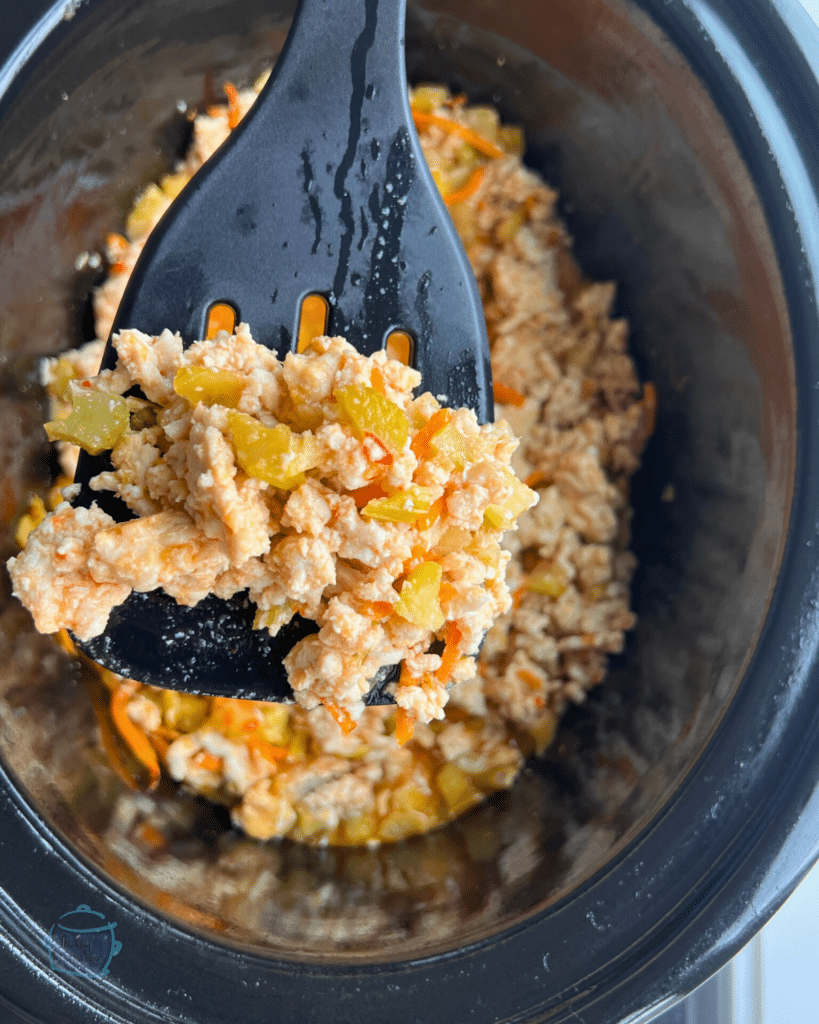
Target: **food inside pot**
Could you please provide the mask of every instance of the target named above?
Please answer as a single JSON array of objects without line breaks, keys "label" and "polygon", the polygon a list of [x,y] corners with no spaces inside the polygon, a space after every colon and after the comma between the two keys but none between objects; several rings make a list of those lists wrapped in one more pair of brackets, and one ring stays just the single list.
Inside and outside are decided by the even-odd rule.
[{"label": "food inside pot", "polygon": [[[569,240],[555,213],[556,194],[522,164],[523,140],[518,128],[501,125],[493,108],[472,106],[440,86],[422,86],[412,92],[412,105],[424,152],[469,254],[482,294],[490,336],[497,407],[522,439],[512,467],[540,497],[537,507],[520,515],[517,531],[506,535],[513,606],[489,631],[475,676],[451,687],[440,719],[417,725],[410,739],[407,719],[393,708],[365,708],[355,728],[346,732],[327,707],[301,708],[187,695],[139,685],[99,669],[107,698],[97,701],[106,747],[130,783],[156,786],[161,772],[208,797],[230,804],[234,823],[260,839],[285,836],[307,843],[358,845],[396,840],[434,828],[513,782],[527,755],[547,748],[563,710],[604,679],[607,655],[619,651],[633,621],[627,594],[635,561],[628,550],[628,481],[653,426],[655,399],[651,385],[641,388],[627,350],[627,326],[610,316],[614,286],[585,282],[571,258]],[[143,192],[127,220],[126,235],[108,239],[109,277],[95,297],[98,336],[106,336],[125,282],[148,233],[190,175],[210,155],[253,102],[254,90],[228,90],[229,104],[197,116],[190,151],[177,170]],[[54,397],[64,397],[71,380],[86,378],[97,368],[102,342],[95,342],[80,352],[49,361],[44,376]],[[447,538],[440,556],[454,565],[465,557],[458,537]],[[45,513],[41,502],[20,525],[19,538]]]}]

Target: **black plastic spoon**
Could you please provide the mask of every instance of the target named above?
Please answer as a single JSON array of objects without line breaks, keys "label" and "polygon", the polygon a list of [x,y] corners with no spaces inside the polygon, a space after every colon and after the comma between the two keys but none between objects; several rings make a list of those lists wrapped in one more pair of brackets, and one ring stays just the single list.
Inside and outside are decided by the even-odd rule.
[{"label": "black plastic spoon", "polygon": [[[405,0],[301,0],[281,57],[252,110],[178,198],[148,240],[118,310],[112,333],[132,327],[154,335],[167,328],[180,332],[186,345],[204,336],[209,309],[218,302],[231,305],[256,338],[283,356],[294,347],[302,299],[311,292],[324,295],[329,305],[328,335],[343,335],[366,355],[383,348],[391,331],[404,330],[413,338],[413,365],[422,373],[423,387],[451,407],[470,406],[484,423],[492,415],[491,374],[483,311],[469,263],[423,157],[409,106],[404,57]],[[188,609],[159,590],[134,594],[112,612],[105,634],[79,644],[90,657],[120,674],[166,688],[263,700],[293,699],[282,660],[296,642],[319,627],[298,616],[274,638],[252,628],[254,607],[240,595],[226,602],[212,596]],[[133,517],[123,502],[110,493],[91,491],[87,481],[111,466],[108,457],[82,454],[76,479],[82,486],[77,504],[96,502],[119,521]],[[370,703],[386,702],[384,678],[375,681]],[[102,367],[113,367],[117,354],[109,342]]]}]

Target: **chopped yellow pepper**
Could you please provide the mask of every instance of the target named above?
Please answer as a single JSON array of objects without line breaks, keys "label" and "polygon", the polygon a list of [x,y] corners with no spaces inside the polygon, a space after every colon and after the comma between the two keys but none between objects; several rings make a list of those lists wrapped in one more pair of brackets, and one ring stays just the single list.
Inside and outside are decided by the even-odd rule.
[{"label": "chopped yellow pepper", "polygon": [[249,475],[284,490],[291,490],[301,485],[305,480],[305,472],[316,467],[319,462],[319,445],[311,434],[296,435],[284,424],[269,429],[251,415],[233,411],[228,415],[238,465]]},{"label": "chopped yellow pepper", "polygon": [[349,385],[335,390],[334,395],[338,403],[342,421],[350,426],[359,440],[363,440],[367,433],[373,434],[393,452],[400,452],[404,447],[408,438],[410,425],[408,417],[400,407],[371,387],[363,385]]},{"label": "chopped yellow pepper", "polygon": [[201,403],[207,406],[220,405],[233,410],[237,407],[246,383],[243,377],[231,371],[199,366],[184,366],[179,369],[174,378],[174,391],[192,404]]},{"label": "chopped yellow pepper", "polygon": [[287,598],[284,603],[265,610],[257,609],[254,619],[253,628],[259,630],[267,630],[271,636],[275,636],[283,626],[292,619],[296,611],[296,604]]},{"label": "chopped yellow pepper", "polygon": [[510,470],[504,469],[505,474],[512,488],[512,493],[508,499],[500,505],[490,505],[486,510],[484,516],[484,526],[488,529],[496,529],[505,530],[512,526],[520,514],[530,508],[536,503],[537,493],[525,485]]},{"label": "chopped yellow pepper", "polygon": [[135,241],[145,237],[168,206],[170,196],[154,183],[150,183],[138,197],[126,221],[126,232],[130,240]]},{"label": "chopped yellow pepper", "polygon": [[430,446],[435,452],[448,458],[458,470],[462,470],[466,467],[469,457],[466,441],[451,422],[445,425],[442,429],[433,435],[429,442]]},{"label": "chopped yellow pepper", "polygon": [[565,571],[558,566],[551,568],[535,569],[528,577],[525,584],[526,590],[555,599],[559,598],[566,590],[569,581]]},{"label": "chopped yellow pepper", "polygon": [[76,444],[92,455],[98,455],[104,451],[112,449],[129,427],[129,414],[126,401],[121,397],[71,382],[69,386],[72,409],[67,418],[46,423],[45,429],[50,441],[61,440]]},{"label": "chopped yellow pepper", "polygon": [[388,497],[372,499],[360,510],[363,516],[394,522],[415,522],[430,511],[437,494],[435,489],[418,485],[412,485],[406,490],[399,491]]},{"label": "chopped yellow pepper", "polygon": [[399,599],[394,606],[394,612],[415,625],[435,631],[443,626],[445,619],[440,603],[440,591],[442,576],[441,566],[435,562],[423,562],[410,572],[402,587]]}]

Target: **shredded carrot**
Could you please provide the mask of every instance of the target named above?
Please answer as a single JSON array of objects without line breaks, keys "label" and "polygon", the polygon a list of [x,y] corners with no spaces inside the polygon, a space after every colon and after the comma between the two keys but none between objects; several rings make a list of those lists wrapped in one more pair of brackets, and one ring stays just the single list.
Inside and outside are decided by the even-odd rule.
[{"label": "shredded carrot", "polygon": [[69,655],[76,656],[77,654],[77,649],[70,635],[66,629],[61,629],[58,631],[57,638],[59,643]]},{"label": "shredded carrot", "polygon": [[120,735],[137,759],[145,768],[148,773],[150,781],[148,788],[155,789],[159,782],[160,768],[156,753],[146,735],[130,718],[127,713],[127,706],[131,698],[139,688],[139,684],[131,680],[125,680],[112,694],[109,707],[111,718]]},{"label": "shredded carrot", "polygon": [[[364,449],[367,459],[372,463],[387,466],[391,466],[394,460],[393,456],[379,438],[374,434],[365,430],[365,437],[369,440],[370,444]],[[370,453],[374,447],[378,454],[374,455]]]},{"label": "shredded carrot", "polygon": [[129,245],[128,241],[125,236],[119,233],[108,233],[106,236],[106,246],[110,248],[118,249],[123,252]]},{"label": "shredded carrot", "polygon": [[419,685],[420,681],[411,675],[405,662],[402,662],[401,665],[399,677],[399,686]]},{"label": "shredded carrot", "polygon": [[444,196],[445,205],[450,206],[464,202],[477,192],[483,180],[485,173],[485,167],[480,166],[475,169],[462,187]]},{"label": "shredded carrot", "polygon": [[458,590],[454,585],[444,580],[441,584],[439,591],[439,601],[443,603],[448,602],[458,595]]},{"label": "shredded carrot", "polygon": [[649,437],[653,434],[656,427],[657,394],[655,385],[651,382],[646,382],[643,389],[643,396],[642,403],[646,424],[646,436]]},{"label": "shredded carrot", "polygon": [[170,744],[166,737],[161,735],[156,731],[149,734],[148,738],[162,761],[166,763]]},{"label": "shredded carrot", "polygon": [[139,826],[138,833],[138,837],[141,842],[150,849],[155,852],[164,849],[167,845],[167,838],[161,831],[146,821]]},{"label": "shredded carrot", "polygon": [[361,613],[375,619],[382,619],[387,618],[392,614],[393,606],[390,602],[384,601],[375,601],[365,603],[361,608]]},{"label": "shredded carrot", "polygon": [[266,760],[273,763],[286,759],[289,755],[289,749],[274,745],[256,736],[249,737],[245,742],[249,748],[256,751]]},{"label": "shredded carrot", "polygon": [[371,371],[371,386],[380,394],[386,398],[385,382],[383,374],[380,368],[376,364]]},{"label": "shredded carrot", "polygon": [[459,645],[463,635],[460,629],[453,620],[447,623],[445,646],[441,658],[441,665],[435,673],[435,678],[440,682],[445,684],[449,680],[460,657]]},{"label": "shredded carrot", "polygon": [[411,449],[420,462],[430,457],[430,444],[432,437],[448,424],[452,416],[451,410],[445,408],[437,410],[417,433],[411,443]]},{"label": "shredded carrot", "polygon": [[238,92],[235,86],[230,82],[224,83],[224,90],[228,98],[228,126],[231,130],[237,126],[241,118],[241,112]]},{"label": "shredded carrot", "polygon": [[182,732],[165,726],[161,726],[150,734],[150,737],[158,736],[167,741],[172,742],[179,738],[182,734]]},{"label": "shredded carrot", "polygon": [[495,382],[493,385],[493,393],[495,402],[503,404],[510,404],[517,407],[521,407],[526,400],[525,396],[516,390],[500,382]]},{"label": "shredded carrot", "polygon": [[200,750],[198,754],[192,759],[195,766],[208,771],[217,772],[221,771],[223,763],[221,758],[215,756],[204,750]]},{"label": "shredded carrot", "polygon": [[460,137],[479,152],[491,158],[499,158],[505,156],[504,151],[499,147],[468,127],[457,122],[437,115],[424,113],[413,109],[413,117],[416,127],[421,128],[434,125]]},{"label": "shredded carrot", "polygon": [[103,746],[111,767],[119,778],[131,789],[138,792],[142,790],[142,787],[126,767],[118,748],[114,732],[105,708],[93,694],[91,698],[92,705],[99,727]]},{"label": "shredded carrot", "polygon": [[543,681],[535,674],[525,669],[519,669],[517,674],[521,680],[527,684],[531,689],[535,690],[542,689],[543,685]]},{"label": "shredded carrot", "polygon": [[128,269],[127,264],[121,261],[116,261],[111,265],[110,269],[110,273],[115,274],[122,274],[127,273]]},{"label": "shredded carrot", "polygon": [[335,720],[344,735],[348,734],[355,728],[356,722],[345,709],[329,701],[322,702]]},{"label": "shredded carrot", "polygon": [[382,486],[378,483],[372,483],[351,491],[349,493],[354,500],[358,508],[362,508],[370,501],[388,496]]},{"label": "shredded carrot", "polygon": [[537,470],[527,477],[524,482],[529,488],[535,488],[541,484],[546,482],[548,478],[546,473],[541,470]]},{"label": "shredded carrot", "polygon": [[525,582],[516,588],[512,595],[513,608],[517,609],[521,603],[524,595],[527,591],[527,583]]},{"label": "shredded carrot", "polygon": [[430,528],[438,519],[443,511],[444,501],[443,497],[436,499],[430,507],[429,511],[420,517],[416,522],[416,528],[421,532]]},{"label": "shredded carrot", "polygon": [[402,707],[399,706],[396,713],[396,728],[395,735],[397,743],[402,746],[412,738],[414,732],[415,718],[412,714]]}]

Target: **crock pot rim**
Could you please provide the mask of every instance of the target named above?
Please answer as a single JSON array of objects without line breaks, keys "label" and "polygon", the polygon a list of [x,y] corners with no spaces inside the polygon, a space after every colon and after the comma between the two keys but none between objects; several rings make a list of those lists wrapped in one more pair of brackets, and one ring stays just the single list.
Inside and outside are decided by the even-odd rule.
[{"label": "crock pot rim", "polygon": [[[662,812],[620,857],[566,900],[515,929],[482,944],[417,963],[334,967],[277,961],[226,949],[159,920],[102,880],[53,833],[4,774],[0,800],[6,833],[5,856],[28,858],[31,896],[46,874],[86,903],[90,890],[110,907],[109,915],[132,928],[128,948],[154,958],[158,975],[141,983],[161,982],[160,946],[202,980],[213,967],[212,950],[223,948],[226,977],[261,979],[253,1000],[273,1000],[279,1019],[327,1017],[328,999],[340,1007],[337,1020],[411,1020],[434,1011],[440,1020],[458,1019],[458,1009],[470,1004],[490,950],[493,975],[516,978],[486,1010],[487,1019],[512,1020],[621,1020],[672,994],[682,996],[720,966],[764,923],[802,877],[819,850],[808,825],[819,801],[819,750],[798,741],[818,725],[819,614],[805,599],[819,581],[819,551],[813,546],[819,515],[819,391],[819,351],[817,321],[819,244],[800,230],[800,224],[818,223],[819,143],[811,134],[819,99],[816,33],[795,8],[768,0],[689,0],[675,6],[639,1],[703,78],[754,174],[781,267],[793,329],[799,394],[797,470],[788,544],[768,619],[739,694],[694,770]],[[715,844],[706,866],[673,913],[653,922],[640,941],[600,960],[586,978],[572,978],[557,949],[544,946],[560,914],[569,930],[581,927],[593,905],[623,906],[617,883],[637,882],[636,866],[678,840],[680,819],[687,818],[693,835],[701,834],[710,795],[736,826],[732,842]],[[118,989],[117,980],[65,979],[43,969],[43,925],[7,892],[0,894],[4,995],[41,1021],[168,1020],[205,1022],[180,997],[170,1006],[171,992]],[[759,102],[773,102],[805,168],[779,168],[760,122]],[[764,778],[755,786],[740,759],[745,741],[757,735],[760,722],[754,708],[770,704],[769,738],[755,767]],[[760,81],[749,81],[746,69],[726,66],[720,51],[734,39]],[[208,1007],[235,1007],[236,989],[207,993]],[[705,911],[711,920],[726,922],[722,934],[696,932]],[[67,5],[31,5],[28,23]],[[132,1000],[127,1019],[115,1009],[118,993]],[[648,965],[658,982],[647,988],[644,976]],[[706,31],[701,18],[713,16],[713,33]],[[779,198],[783,188],[790,202],[790,212]],[[758,92],[759,83],[771,87],[766,96]],[[746,796],[734,800],[737,786]]]}]

